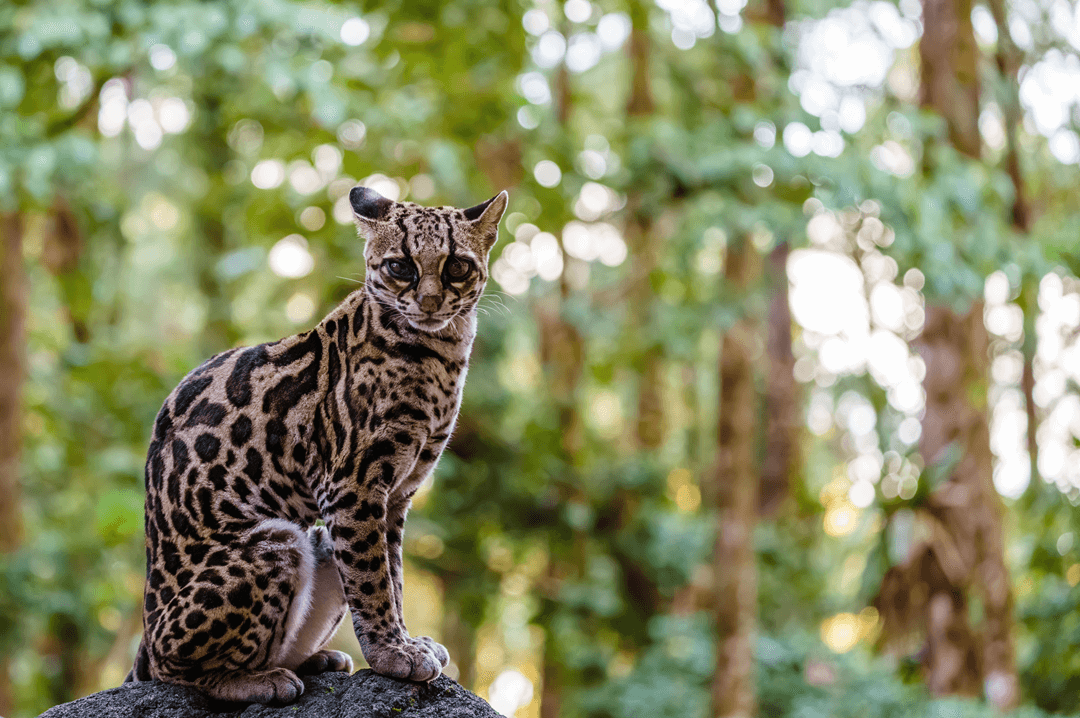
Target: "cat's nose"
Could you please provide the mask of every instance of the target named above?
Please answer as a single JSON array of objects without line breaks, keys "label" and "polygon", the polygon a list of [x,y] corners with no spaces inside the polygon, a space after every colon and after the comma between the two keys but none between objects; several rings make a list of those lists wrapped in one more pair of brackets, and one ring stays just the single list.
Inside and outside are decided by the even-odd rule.
[{"label": "cat's nose", "polygon": [[430,314],[435,312],[439,307],[441,303],[440,298],[435,295],[428,295],[420,297],[419,302],[420,308],[425,312]]}]

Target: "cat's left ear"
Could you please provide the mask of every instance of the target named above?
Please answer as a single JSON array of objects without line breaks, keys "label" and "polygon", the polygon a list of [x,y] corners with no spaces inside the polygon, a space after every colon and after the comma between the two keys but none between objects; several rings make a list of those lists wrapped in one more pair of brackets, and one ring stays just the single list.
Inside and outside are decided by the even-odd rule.
[{"label": "cat's left ear", "polygon": [[394,202],[371,189],[361,186],[357,186],[350,189],[349,197],[355,220],[359,222],[365,222],[380,221],[384,219],[389,209],[393,206]]},{"label": "cat's left ear", "polygon": [[504,190],[496,196],[478,205],[464,210],[465,218],[472,223],[472,234],[482,240],[485,251],[489,250],[495,243],[498,237],[498,225],[508,205],[508,192]]}]

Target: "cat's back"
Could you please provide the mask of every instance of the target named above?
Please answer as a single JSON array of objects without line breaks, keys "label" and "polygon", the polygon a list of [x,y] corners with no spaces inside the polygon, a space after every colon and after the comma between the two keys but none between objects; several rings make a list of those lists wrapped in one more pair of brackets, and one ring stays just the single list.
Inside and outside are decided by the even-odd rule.
[{"label": "cat's back", "polygon": [[[238,511],[246,514],[250,508],[263,515],[268,507],[273,514],[290,515],[295,512],[287,506],[296,494],[286,483],[295,482],[311,469],[318,452],[308,450],[312,432],[310,415],[321,391],[320,377],[325,351],[319,332],[313,330],[277,341],[231,349],[210,358],[187,375],[167,397],[157,417],[147,458],[147,494],[158,494],[163,502],[176,507],[190,488],[206,486],[216,492],[235,494]],[[266,496],[258,498],[263,488]]]}]

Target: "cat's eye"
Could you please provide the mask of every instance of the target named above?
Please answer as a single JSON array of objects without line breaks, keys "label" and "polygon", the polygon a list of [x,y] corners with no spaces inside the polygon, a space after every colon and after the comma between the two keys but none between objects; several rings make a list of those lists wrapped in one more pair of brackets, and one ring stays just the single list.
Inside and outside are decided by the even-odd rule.
[{"label": "cat's eye", "polygon": [[383,262],[383,266],[391,276],[397,279],[407,281],[412,279],[414,275],[414,270],[412,266],[405,262],[397,260],[388,260]]},{"label": "cat's eye", "polygon": [[472,263],[466,260],[458,258],[453,258],[446,266],[446,273],[452,280],[459,281],[467,277],[472,271]]}]

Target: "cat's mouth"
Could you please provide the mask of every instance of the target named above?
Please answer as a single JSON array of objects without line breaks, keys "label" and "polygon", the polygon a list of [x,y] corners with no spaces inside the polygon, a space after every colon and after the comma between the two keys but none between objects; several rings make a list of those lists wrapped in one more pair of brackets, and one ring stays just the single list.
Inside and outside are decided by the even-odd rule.
[{"label": "cat's mouth", "polygon": [[426,332],[437,332],[449,325],[453,317],[442,318],[405,315],[408,322],[416,329]]}]

